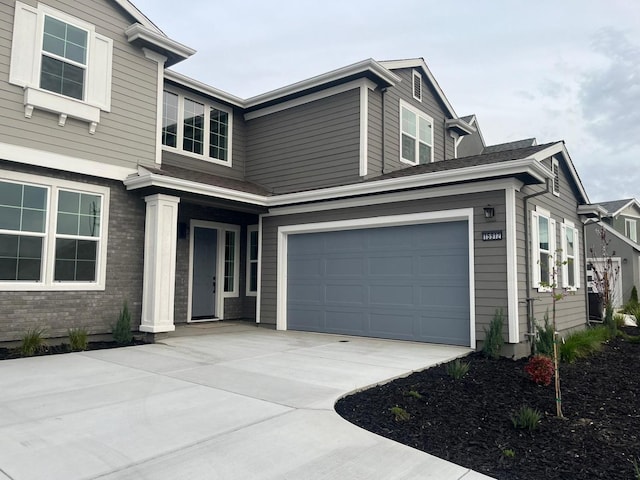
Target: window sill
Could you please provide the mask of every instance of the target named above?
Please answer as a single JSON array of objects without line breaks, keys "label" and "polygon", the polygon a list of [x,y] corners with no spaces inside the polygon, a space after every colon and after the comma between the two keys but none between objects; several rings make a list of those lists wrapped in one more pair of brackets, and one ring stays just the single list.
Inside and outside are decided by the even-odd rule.
[{"label": "window sill", "polygon": [[0,282],[0,291],[36,291],[40,292],[51,291],[105,291],[105,285],[98,283],[60,283],[48,284],[40,282]]},{"label": "window sill", "polygon": [[231,161],[226,161],[190,152],[173,147],[162,145],[163,151],[170,152],[177,155],[185,156],[210,163],[227,167],[231,167],[232,165]]},{"label": "window sill", "polygon": [[94,134],[100,119],[100,108],[83,102],[43,90],[31,87],[25,87],[24,106],[25,104],[25,118],[31,118],[34,108],[55,113],[59,115],[59,126],[64,126],[66,122],[67,117],[75,118],[89,123],[89,133]]}]

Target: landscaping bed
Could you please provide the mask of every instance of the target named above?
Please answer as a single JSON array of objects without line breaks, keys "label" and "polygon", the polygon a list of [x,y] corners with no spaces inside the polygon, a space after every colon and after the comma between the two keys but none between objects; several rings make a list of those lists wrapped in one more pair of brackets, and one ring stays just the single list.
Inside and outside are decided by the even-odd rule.
[{"label": "landscaping bed", "polygon": [[[98,350],[145,344],[146,342],[134,338],[130,343],[124,344],[118,343],[114,341],[100,341],[88,342],[86,350]],[[60,354],[73,352],[68,344],[59,344],[44,347],[32,355],[28,356],[39,356]],[[25,358],[26,356],[21,353],[20,348],[21,347],[11,348],[0,347],[0,360],[4,360],[20,358]]]},{"label": "landscaping bed", "polygon": [[[336,404],[336,411],[347,420],[367,430],[501,480],[524,479],[635,479],[640,477],[633,462],[640,464],[640,343],[619,337],[607,342],[601,351],[571,364],[562,363],[560,367],[563,419],[557,418],[553,382],[548,386],[540,386],[532,382],[524,371],[527,360],[489,359],[477,352],[465,358],[470,364],[469,372],[457,381],[448,375],[444,364],[344,398]],[[510,417],[523,406],[539,409],[543,417],[534,431],[515,429]],[[624,328],[627,335],[640,335],[639,328]],[[406,412],[410,418],[403,420],[399,412]]]}]

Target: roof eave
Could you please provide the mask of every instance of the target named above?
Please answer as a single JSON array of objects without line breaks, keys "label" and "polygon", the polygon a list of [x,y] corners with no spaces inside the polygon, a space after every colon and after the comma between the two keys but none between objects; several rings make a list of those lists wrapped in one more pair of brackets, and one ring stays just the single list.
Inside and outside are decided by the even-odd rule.
[{"label": "roof eave", "polygon": [[445,121],[445,127],[457,133],[461,136],[470,135],[477,132],[477,129],[472,126],[466,122],[458,118],[450,119]]},{"label": "roof eave", "polygon": [[246,103],[243,99],[201,82],[169,69],[165,69],[164,74],[164,78],[185,87],[191,88],[201,93],[217,98],[237,107],[244,108],[246,107]]},{"label": "roof eave", "polygon": [[125,30],[125,34],[129,43],[136,44],[149,48],[167,57],[166,66],[170,66],[188,58],[197,51],[169,38],[158,32],[140,23],[134,23]]}]

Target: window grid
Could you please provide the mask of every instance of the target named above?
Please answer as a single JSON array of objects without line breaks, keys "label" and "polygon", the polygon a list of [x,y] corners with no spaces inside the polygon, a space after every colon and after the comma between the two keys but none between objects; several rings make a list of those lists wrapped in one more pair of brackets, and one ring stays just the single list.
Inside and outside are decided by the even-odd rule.
[{"label": "window grid", "polygon": [[425,164],[432,162],[433,130],[433,122],[429,117],[411,109],[406,106],[401,106],[401,158],[405,161],[414,164]]},{"label": "window grid", "polygon": [[635,242],[637,242],[637,224],[636,220],[632,219],[625,219],[625,235],[631,240]]},{"label": "window grid", "polygon": [[225,244],[224,267],[224,292],[233,292],[235,284],[235,245],[236,231],[225,231]]},{"label": "window grid", "polygon": [[249,227],[247,241],[247,294],[257,294],[258,274],[258,232],[257,227]]},{"label": "window grid", "polygon": [[228,130],[228,114],[211,106],[210,111],[210,128],[209,126],[210,136],[209,155],[210,157],[225,161],[227,160]]},{"label": "window grid", "polygon": [[204,136],[204,105],[186,98],[184,99],[183,142],[183,150],[198,154],[203,154]]},{"label": "window grid", "polygon": [[174,94],[170,92],[164,91],[163,98],[162,144],[176,148],[177,144],[178,111],[178,95]]}]

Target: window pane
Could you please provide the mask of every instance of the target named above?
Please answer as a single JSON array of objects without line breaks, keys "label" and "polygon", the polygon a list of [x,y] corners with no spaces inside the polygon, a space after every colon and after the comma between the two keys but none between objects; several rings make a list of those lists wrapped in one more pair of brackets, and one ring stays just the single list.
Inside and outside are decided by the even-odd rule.
[{"label": "window pane", "polygon": [[6,182],[0,182],[0,205],[7,206],[18,206],[18,207],[22,205],[22,196],[23,186],[19,184],[12,183]]},{"label": "window pane", "polygon": [[11,235],[0,235],[0,280],[19,281],[39,281],[41,277],[41,271],[42,249],[43,239],[40,237],[35,237]]},{"label": "window pane", "polygon": [[63,260],[55,260],[55,266],[54,281],[75,281],[75,261]]},{"label": "window pane", "polygon": [[[47,191],[45,188],[26,185],[25,184],[23,194],[23,206],[27,208],[32,208],[36,209],[45,210],[46,204],[47,195]],[[3,188],[1,185],[0,189]]]},{"label": "window pane", "polygon": [[18,262],[17,276],[16,280],[23,281],[40,281],[41,265],[41,259],[19,259]]},{"label": "window pane", "polygon": [[97,242],[84,240],[62,239],[56,239],[56,255],[54,277],[54,281],[95,281],[96,273]]},{"label": "window pane", "polygon": [[71,239],[56,239],[56,259],[72,260],[76,260],[76,252],[77,240]]},{"label": "window pane", "polygon": [[416,122],[416,115],[408,109],[402,108],[402,132],[410,135],[413,137],[417,137],[416,130],[417,129]]},{"label": "window pane", "polygon": [[568,277],[567,281],[569,286],[575,286],[575,272],[574,259],[570,257],[567,261],[567,267]]},{"label": "window pane", "polygon": [[82,64],[86,64],[87,31],[83,30],[49,16],[45,16],[43,42],[43,50],[53,54]]},{"label": "window pane", "polygon": [[215,158],[227,161],[228,141],[227,133],[228,129],[228,113],[212,108],[210,110],[210,141],[209,156]]},{"label": "window pane", "polygon": [[0,257],[5,258],[7,257],[16,258],[18,254],[18,249],[19,241],[18,243],[19,235],[0,235]]},{"label": "window pane", "polygon": [[550,257],[548,253],[540,252],[540,262],[539,266],[540,270],[540,281],[543,283],[548,284],[550,283],[549,270],[549,259]]},{"label": "window pane", "polygon": [[85,194],[81,194],[80,213],[84,215],[99,215],[100,211],[101,197],[96,195]]},{"label": "window pane", "polygon": [[0,257],[0,280],[11,281],[15,281],[17,278],[17,258],[10,258]]},{"label": "window pane", "polygon": [[84,69],[47,56],[43,54],[42,59],[40,87],[47,90],[77,99],[83,99]]},{"label": "window pane", "polygon": [[566,231],[566,246],[567,248],[566,255],[570,256],[574,256],[574,232],[572,228],[567,227],[565,231]]},{"label": "window pane", "polygon": [[20,231],[21,210],[20,208],[12,207],[8,207],[0,206],[0,229],[13,230]]},{"label": "window pane", "polygon": [[45,230],[45,212],[41,210],[23,209],[22,214],[22,223],[21,230],[26,231],[43,233]]},{"label": "window pane", "polygon": [[185,98],[184,103],[184,130],[183,149],[194,153],[201,154],[203,153],[204,132],[204,105]]},{"label": "window pane", "polygon": [[178,111],[178,95],[165,91],[164,90],[163,101],[163,119],[162,142],[165,145],[173,147],[177,147],[177,133]]},{"label": "window pane", "polygon": [[231,292],[234,290],[235,258],[235,232],[231,231],[225,231],[225,253],[224,276],[224,292]]},{"label": "window pane", "polygon": [[93,241],[82,240],[78,240],[77,247],[77,260],[88,260],[95,261],[97,256],[97,242]]},{"label": "window pane", "polygon": [[403,134],[402,137],[402,158],[411,162],[415,162],[416,153],[415,150],[416,147],[414,139]]},{"label": "window pane", "polygon": [[79,236],[85,236],[96,237],[100,235],[100,230],[99,217],[95,216],[80,216],[79,221]]},{"label": "window pane", "polygon": [[258,232],[256,231],[251,231],[250,234],[250,246],[249,250],[250,260],[257,260],[258,256]]},{"label": "window pane", "polygon": [[539,233],[538,231],[539,238],[539,248],[547,251],[548,253],[549,247],[549,219],[545,217],[539,216]]},{"label": "window pane", "polygon": [[80,200],[80,194],[75,192],[71,192],[62,190],[58,194],[58,212],[77,213],[79,212]]},{"label": "window pane", "polygon": [[78,235],[79,228],[78,227],[78,216],[73,214],[59,213],[57,217],[57,228],[56,230],[58,234],[71,235]]},{"label": "window pane", "polygon": [[95,261],[78,261],[76,268],[76,281],[95,281],[96,273],[96,265]]},{"label": "window pane", "polygon": [[42,252],[43,238],[41,237],[21,236],[19,243],[19,256],[22,258],[40,259],[42,256]]},{"label": "window pane", "polygon": [[431,122],[419,116],[419,140],[428,144],[428,145],[432,145],[432,127]]},{"label": "window pane", "polygon": [[257,273],[258,267],[257,263],[252,263],[250,266],[249,290],[253,292],[257,291]]},{"label": "window pane", "polygon": [[419,163],[422,164],[426,164],[431,162],[431,147],[423,143],[419,143]]}]

